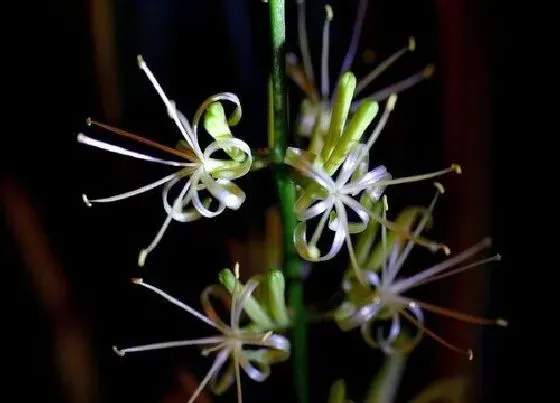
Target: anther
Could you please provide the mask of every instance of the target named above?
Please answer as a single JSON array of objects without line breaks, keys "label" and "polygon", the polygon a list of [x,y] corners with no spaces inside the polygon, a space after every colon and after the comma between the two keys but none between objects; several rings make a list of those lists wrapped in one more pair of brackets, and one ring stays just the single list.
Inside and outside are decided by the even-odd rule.
[{"label": "anther", "polygon": [[124,357],[126,353],[123,351],[119,349],[115,346],[112,347],[112,348],[115,353],[122,357],[123,355]]},{"label": "anther", "polygon": [[146,257],[147,259],[148,252],[146,249],[142,249],[139,253],[138,258],[138,262],[137,262],[139,267],[143,267],[145,265]]},{"label": "anther", "polygon": [[442,184],[438,182],[434,182],[434,185],[439,193],[442,194],[446,193],[445,192],[445,189],[443,185]]},{"label": "anther", "polygon": [[499,318],[496,320],[496,324],[503,327],[508,327],[509,325],[508,321],[502,318]]},{"label": "anther", "polygon": [[82,199],[85,204],[89,207],[93,206],[92,205],[92,204],[89,200],[86,194],[82,194]]},{"label": "anther", "polygon": [[330,5],[325,5],[326,17],[329,21],[332,21],[333,17],[333,13],[332,8]]},{"label": "anther", "polygon": [[408,49],[409,51],[413,52],[415,50],[416,46],[415,38],[411,36],[410,38],[409,36]]}]

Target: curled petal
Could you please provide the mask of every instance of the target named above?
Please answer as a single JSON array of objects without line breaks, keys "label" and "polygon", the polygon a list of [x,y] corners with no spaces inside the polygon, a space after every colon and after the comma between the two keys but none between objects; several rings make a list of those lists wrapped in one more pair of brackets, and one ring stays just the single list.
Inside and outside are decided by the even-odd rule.
[{"label": "curled petal", "polygon": [[193,131],[196,135],[198,128],[200,120],[202,116],[206,110],[212,103],[220,101],[227,101],[231,102],[235,105],[235,109],[232,115],[228,119],[228,123],[231,127],[237,125],[241,118],[242,114],[242,110],[239,98],[234,94],[230,92],[223,92],[212,96],[204,100],[196,112],[193,119]]},{"label": "curled petal", "polygon": [[286,164],[292,166],[306,176],[307,176],[314,180],[317,184],[330,191],[335,190],[335,184],[330,176],[329,176],[320,169],[319,169],[309,160],[309,156],[302,150],[294,147],[288,147],[286,153],[284,161]]},{"label": "curled petal", "polygon": [[247,300],[252,294],[259,284],[259,281],[253,278],[250,278],[241,290],[234,290],[232,298],[231,323],[231,327],[235,330],[239,327],[239,323],[241,318],[241,314],[243,311]]},{"label": "curled petal", "polygon": [[269,362],[278,362],[283,361],[288,358],[290,351],[290,344],[289,340],[285,337],[281,335],[277,334],[271,334],[270,336],[265,338],[262,343],[263,345],[273,349],[280,354],[267,355]]},{"label": "curled petal", "polygon": [[341,249],[344,243],[346,232],[345,228],[340,227],[335,231],[333,240],[328,253],[322,257],[316,247],[308,244],[306,233],[307,226],[305,221],[297,224],[294,233],[294,241],[296,249],[302,258],[311,261],[323,261],[332,259]]},{"label": "curled petal", "polygon": [[316,200],[312,200],[310,204],[308,201],[303,198],[298,199],[295,206],[295,211],[297,219],[301,221],[307,221],[332,208],[334,202],[333,197],[329,196],[324,200],[322,200],[317,203],[311,204]]},{"label": "curled petal", "polygon": [[[162,192],[163,204],[166,213],[171,215],[172,219],[181,222],[191,222],[201,218],[202,216],[198,210],[194,209],[183,209],[184,206],[189,203],[192,197],[190,192],[180,201],[180,205],[175,208],[171,204],[168,199],[171,188],[179,182],[183,178],[178,176],[171,181],[165,185]],[[193,182],[189,181],[185,186],[191,186]]]},{"label": "curled petal", "polygon": [[[231,209],[235,210],[239,209],[243,202],[245,201],[246,197],[245,193],[235,184],[225,179],[214,180],[208,173],[202,173],[201,178],[202,183],[206,188],[221,204],[226,206]],[[206,216],[202,211],[200,212]]]},{"label": "curled petal", "polygon": [[[248,355],[250,351],[240,354],[239,359],[239,363],[242,369],[246,372],[249,377],[255,381],[259,382],[263,382],[269,377],[270,373],[270,367],[268,363],[256,360],[251,360]],[[257,365],[254,365],[250,362],[252,361]]]},{"label": "curled petal", "polygon": [[336,184],[340,187],[349,181],[354,172],[361,166],[362,158],[367,152],[367,150],[363,144],[356,144],[349,153],[343,163],[336,181]]},{"label": "curled petal", "polygon": [[[352,234],[359,233],[365,230],[369,222],[369,213],[366,208],[352,198],[345,196],[341,196],[341,200],[342,202],[340,208],[344,208],[346,206],[356,213],[358,217],[358,221],[347,221],[346,223],[348,232]],[[340,224],[340,220],[336,216],[329,224],[329,228],[334,231],[336,231]],[[339,215],[337,212],[337,216]]]},{"label": "curled petal", "polygon": [[379,182],[391,179],[391,176],[388,172],[385,166],[378,166],[359,178],[359,179],[348,184],[344,188],[345,192],[355,195],[364,190],[367,191],[373,201],[377,201],[383,193],[386,186],[384,186]]},{"label": "curled petal", "polygon": [[227,367],[222,373],[218,370],[214,373],[211,379],[210,378],[209,386],[213,393],[219,396],[226,392],[230,388],[233,383],[235,379],[235,361],[231,359]]},{"label": "curled petal", "polygon": [[200,200],[200,196],[199,191],[204,189],[204,187],[200,187],[192,192],[192,202],[195,209],[203,216],[207,218],[211,218],[215,217],[220,214],[225,210],[225,204],[218,200],[219,202],[218,206],[215,210],[211,210],[209,207],[211,200],[207,199],[203,201]]},{"label": "curled petal", "polygon": [[232,299],[226,289],[221,286],[217,285],[211,285],[206,287],[201,294],[201,302],[204,312],[209,319],[218,326],[221,330],[229,328],[222,320],[214,308],[210,298],[211,297],[219,299],[220,301],[228,311],[231,311],[232,305]]},{"label": "curled petal", "polygon": [[[375,317],[380,311],[382,307],[380,300],[374,296],[367,298],[367,302],[362,304],[355,302],[346,301],[336,310],[335,317],[336,322],[343,331],[347,331],[367,323]],[[345,293],[349,294],[353,291],[353,287],[363,287],[363,285],[355,283],[355,274],[352,270],[345,274],[342,283],[342,287]],[[380,279],[378,275],[370,271],[361,271],[361,276],[367,286],[377,288],[380,284]]]},{"label": "curled petal", "polygon": [[[411,352],[420,341],[423,335],[423,331],[421,327],[417,327],[414,336],[402,335],[402,329],[400,321],[400,314],[396,312],[391,315],[388,334],[384,334],[383,329],[378,327],[375,336],[372,335],[372,325],[377,325],[382,320],[373,319],[366,323],[362,324],[360,329],[363,337],[367,344],[375,348],[378,348],[387,354],[407,354]],[[422,310],[414,304],[410,304],[402,308],[409,310],[418,324],[424,324],[424,318]]]},{"label": "curled petal", "polygon": [[[205,168],[214,176],[225,179],[236,179],[248,173],[252,164],[252,156],[250,148],[245,142],[237,138],[232,137],[227,139],[213,142],[207,147],[204,152]],[[241,153],[246,155],[242,162],[235,161],[235,164],[228,164],[224,161],[211,159],[212,154],[219,150],[234,150],[241,155]]]},{"label": "curled petal", "polygon": [[[373,288],[377,288],[382,283],[378,274],[368,270],[362,270],[361,273],[362,279],[365,280],[366,284]],[[342,283],[342,288],[346,293],[350,292],[353,285],[353,281],[355,277],[353,272],[347,272],[344,277]]]}]

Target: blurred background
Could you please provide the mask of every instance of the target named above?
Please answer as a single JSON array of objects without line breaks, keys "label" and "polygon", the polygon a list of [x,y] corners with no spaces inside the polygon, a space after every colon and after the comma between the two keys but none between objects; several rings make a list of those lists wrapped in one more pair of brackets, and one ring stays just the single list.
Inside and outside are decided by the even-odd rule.
[{"label": "blurred background", "polygon": [[[270,58],[267,5],[257,0],[147,0],[125,1],[60,1],[34,6],[32,12],[22,3],[5,14],[13,25],[5,35],[5,84],[10,105],[4,138],[0,192],[2,210],[2,261],[5,289],[3,332],[6,339],[2,394],[15,393],[20,401],[35,400],[80,403],[109,402],[185,402],[210,365],[194,347],[118,358],[110,347],[201,336],[208,330],[187,315],[128,282],[129,277],[143,276],[190,304],[199,307],[199,294],[206,285],[217,281],[217,271],[240,260],[244,276],[266,268],[256,266],[254,254],[264,233],[267,209],[275,203],[274,185],[268,171],[243,178],[239,183],[249,196],[241,211],[224,213],[214,220],[172,225],[143,270],[136,266],[137,251],[149,243],[164,219],[158,190],[120,203],[86,208],[81,199],[82,192],[94,197],[120,193],[163,176],[167,169],[76,144],[77,132],[110,141],[116,138],[84,124],[87,116],[173,146],[179,137],[155,92],[137,66],[136,55],[141,53],[167,92],[189,118],[203,100],[218,91],[234,91],[241,99],[244,117],[234,133],[254,147],[266,147],[266,82]],[[371,0],[354,69],[359,76],[406,44],[408,36],[415,36],[418,50],[398,63],[370,88],[378,90],[434,62],[435,77],[404,93],[371,157],[388,166],[395,176],[435,170],[453,163],[461,163],[464,175],[443,177],[446,193],[438,207],[432,238],[443,240],[456,252],[489,235],[495,240],[491,251],[503,254],[503,261],[426,287],[420,294],[433,302],[475,314],[509,319],[510,328],[481,328],[431,316],[427,323],[447,339],[476,351],[472,363],[427,338],[410,358],[398,401],[407,401],[430,382],[444,376],[465,375],[472,383],[472,402],[502,402],[511,392],[513,339],[519,315],[512,295],[520,264],[513,259],[515,232],[506,226],[508,194],[505,189],[506,173],[511,156],[506,145],[511,97],[505,90],[513,52],[509,34],[513,19],[493,2],[455,0],[415,1]],[[364,346],[357,332],[341,334],[332,324],[316,324],[310,328],[310,373],[313,402],[325,402],[331,382],[344,377],[355,402],[361,400],[382,356]],[[334,79],[347,49],[358,0],[333,0],[334,18],[331,28],[331,72]],[[272,377],[263,385],[244,379],[245,401],[293,401],[290,364],[272,367]],[[328,300],[340,282],[341,271],[320,266],[307,280],[309,304]],[[308,0],[308,33],[317,70],[325,1]],[[434,189],[425,183],[400,187],[392,194],[395,210],[409,204],[428,204]],[[288,50],[297,52],[295,2],[288,1]],[[290,84],[290,103],[298,106],[302,93]],[[419,254],[417,264],[429,264],[439,257]],[[374,60],[361,60],[362,50],[373,50]],[[349,345],[344,351],[333,350],[334,343]],[[208,394],[205,401],[223,401]],[[233,393],[222,399],[234,402]]]}]

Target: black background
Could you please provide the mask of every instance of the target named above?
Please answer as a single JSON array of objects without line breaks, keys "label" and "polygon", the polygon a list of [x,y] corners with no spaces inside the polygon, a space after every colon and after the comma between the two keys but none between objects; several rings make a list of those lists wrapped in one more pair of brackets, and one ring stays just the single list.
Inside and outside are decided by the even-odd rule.
[{"label": "black background", "polygon": [[[239,94],[245,113],[236,133],[254,147],[266,146],[266,80],[269,56],[266,5],[256,1],[143,1],[118,2],[109,26],[114,32],[115,58],[108,63],[116,78],[116,90],[107,87],[108,79],[100,79],[95,67],[98,59],[92,36],[91,2],[66,1],[53,4],[34,4],[7,11],[4,39],[4,106],[2,196],[6,207],[3,256],[5,294],[3,332],[7,338],[5,367],[8,377],[3,394],[15,393],[18,400],[69,401],[162,401],[174,391],[177,401],[187,401],[175,375],[177,369],[192,371],[199,380],[208,364],[193,348],[120,358],[109,349],[114,344],[135,344],[202,334],[204,327],[128,283],[130,276],[149,276],[169,292],[196,306],[201,288],[216,280],[217,269],[230,265],[236,257],[228,253],[228,242],[247,239],[249,220],[260,226],[264,208],[275,200],[272,178],[265,172],[239,181],[249,196],[253,195],[238,213],[228,212],[212,222],[202,221],[186,225],[173,224],[143,272],[135,266],[137,250],[150,240],[163,219],[158,191],[121,203],[85,208],[79,194],[104,195],[126,190],[158,177],[159,168],[78,145],[74,136],[82,130],[98,138],[107,134],[85,127],[85,117],[92,116],[173,146],[177,135],[152,88],[137,67],[135,55],[141,52],[160,81],[188,117],[208,95],[225,90]],[[512,197],[505,185],[513,156],[508,150],[511,128],[510,65],[517,57],[510,34],[514,24],[512,14],[493,3],[455,1],[453,7],[464,24],[463,36],[479,51],[484,80],[470,82],[489,98],[481,100],[486,117],[481,120],[488,159],[482,174],[490,180],[481,209],[489,213],[480,226],[495,239],[495,247],[506,259],[469,282],[469,294],[489,316],[506,316],[512,325],[508,329],[492,328],[477,331],[476,389],[474,401],[505,401],[513,378],[513,338],[520,314],[515,305],[513,281],[521,271],[514,254],[515,231],[511,231],[505,206]],[[436,169],[453,161],[453,135],[446,131],[446,79],[437,73],[433,79],[402,95],[394,117],[374,154],[398,175]],[[442,2],[377,1],[371,4],[361,45],[375,50],[381,60],[403,45],[411,34],[417,38],[418,50],[378,82],[380,88],[432,62],[445,66],[448,55],[443,47]],[[313,326],[310,352],[313,401],[326,401],[329,386],[335,379],[346,378],[354,401],[360,400],[381,356],[363,346],[357,334],[340,334],[332,325]],[[69,342],[64,335],[79,329],[91,351],[94,391],[86,400],[70,397],[57,369],[57,356]],[[38,218],[64,289],[52,288],[46,268],[32,274],[25,260],[41,252],[21,249],[13,211],[23,206],[16,193],[24,194]],[[460,358],[428,339],[411,359],[401,394],[403,402],[440,375],[464,367]],[[271,378],[264,385],[244,381],[246,401],[293,401],[288,364],[273,368]],[[347,1],[332,1],[335,14],[331,34],[331,74],[338,74],[337,63],[345,52],[355,10]],[[331,295],[341,273],[326,267],[315,270],[309,281],[309,301],[318,301]],[[451,201],[441,202],[442,229],[433,231],[433,236],[448,238],[461,222],[478,219],[455,211]],[[315,61],[319,61],[323,1],[309,1],[308,23]],[[396,208],[407,203],[426,203],[433,189],[424,184],[395,191]],[[462,281],[430,287],[430,293],[447,305],[466,306],[452,298]],[[288,49],[296,51],[294,6],[288,8]],[[118,114],[104,107],[103,94],[118,94]],[[49,309],[39,290],[52,290],[58,303]],[[451,192],[461,186],[462,177],[444,179]],[[458,240],[478,241],[478,228]],[[447,337],[473,328],[464,326],[455,332],[443,327]],[[289,96],[295,101],[301,94],[293,86]],[[342,352],[332,348],[342,343],[349,347]],[[358,62],[357,74],[368,70]]]}]

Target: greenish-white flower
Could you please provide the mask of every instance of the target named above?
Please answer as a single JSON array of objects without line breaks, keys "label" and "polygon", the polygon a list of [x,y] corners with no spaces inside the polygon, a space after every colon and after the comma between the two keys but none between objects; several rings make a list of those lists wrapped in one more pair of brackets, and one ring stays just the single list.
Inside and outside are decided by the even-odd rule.
[{"label": "greenish-white flower", "polygon": [[[488,324],[506,326],[507,322],[502,319],[485,319],[421,301],[404,295],[407,291],[417,287],[499,259],[498,255],[461,266],[460,265],[491,245],[491,240],[487,238],[440,263],[422,270],[408,277],[398,276],[414,245],[414,241],[400,242],[394,237],[390,250],[388,247],[386,226],[381,225],[381,246],[384,256],[380,273],[373,269],[364,268],[360,269],[361,279],[366,279],[366,284],[356,280],[354,271],[349,271],[345,277],[342,286],[346,294],[346,299],[334,314],[335,320],[343,330],[350,330],[358,326],[366,343],[389,354],[410,352],[420,341],[424,333],[453,351],[466,353],[472,360],[472,351],[461,349],[448,342],[424,325],[424,311],[430,312],[474,324],[484,325]],[[432,215],[438,193],[443,192],[443,187],[437,183],[438,192],[413,231],[413,236],[418,236],[423,231]],[[403,327],[402,318],[417,330],[414,335],[410,335],[406,343],[396,343]]]},{"label": "greenish-white flower", "polygon": [[[194,115],[192,125],[176,107],[174,102],[170,100],[140,55],[137,62],[161,98],[169,115],[182,135],[182,140],[177,148],[170,148],[131,133],[88,119],[88,123],[96,125],[128,138],[178,157],[183,161],[168,160],[132,151],[122,147],[109,144],[82,134],[77,135],[80,143],[100,148],[112,152],[156,163],[177,167],[179,170],[156,181],[131,191],[104,198],[90,199],[84,194],[83,199],[86,204],[114,202],[147,192],[163,185],[163,206],[167,214],[163,224],[151,243],[139,253],[138,264],[142,267],[147,256],[159,243],[171,221],[188,222],[204,217],[209,218],[215,217],[227,208],[237,210],[246,198],[245,194],[233,181],[250,171],[252,160],[251,150],[245,142],[232,136],[229,126],[235,126],[241,118],[241,106],[238,98],[234,93],[225,92],[214,95],[203,102]],[[199,144],[198,131],[202,117],[206,129],[214,141],[203,149]],[[221,104],[222,100],[235,104],[235,111],[228,120]],[[170,201],[170,193],[176,186],[179,190],[178,195]],[[213,197],[203,199],[199,193],[206,190]],[[212,198],[217,200],[217,207],[210,208]],[[228,158],[214,156],[219,153]]]},{"label": "greenish-white flower", "polygon": [[[115,352],[122,356],[129,353],[149,351],[196,345],[204,347],[202,355],[216,354],[212,365],[198,387],[190,398],[188,403],[194,402],[203,389],[208,385],[217,394],[221,394],[231,387],[236,381],[238,402],[242,403],[241,381],[240,377],[241,369],[252,379],[258,382],[264,382],[270,374],[270,365],[287,360],[290,353],[290,343],[285,336],[269,331],[260,331],[258,326],[242,326],[241,321],[247,302],[251,299],[251,295],[260,283],[256,278],[251,278],[244,286],[232,290],[231,296],[223,286],[215,285],[207,287],[202,293],[201,298],[204,314],[200,313],[188,305],[180,301],[156,287],[145,282],[141,279],[132,280],[137,284],[147,288],[215,329],[219,333],[214,336],[183,340],[163,342],[124,348],[114,347]],[[229,325],[222,321],[213,306],[210,298],[218,298],[230,312]],[[235,267],[236,278],[239,276],[238,266]],[[230,361],[226,368],[221,369]]]}]

